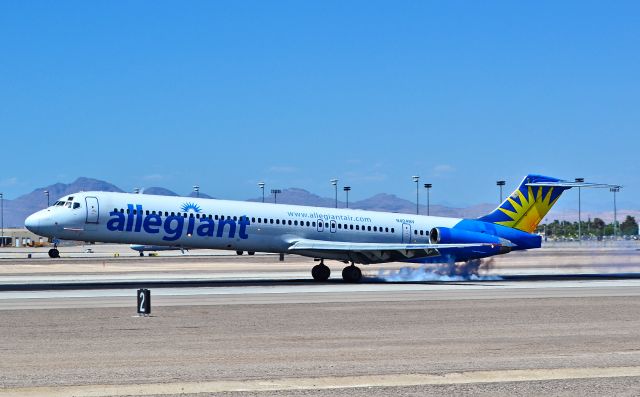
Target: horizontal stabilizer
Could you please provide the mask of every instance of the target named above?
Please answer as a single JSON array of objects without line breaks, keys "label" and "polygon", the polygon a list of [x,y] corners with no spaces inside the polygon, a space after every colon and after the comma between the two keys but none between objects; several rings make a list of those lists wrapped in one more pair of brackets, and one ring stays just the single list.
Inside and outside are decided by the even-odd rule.
[{"label": "horizontal stabilizer", "polygon": [[579,182],[563,181],[558,181],[554,182],[550,181],[548,182],[536,182],[526,183],[525,186],[542,187],[557,187],[572,188],[576,187],[585,188],[621,188],[621,186],[617,185],[598,183]]}]

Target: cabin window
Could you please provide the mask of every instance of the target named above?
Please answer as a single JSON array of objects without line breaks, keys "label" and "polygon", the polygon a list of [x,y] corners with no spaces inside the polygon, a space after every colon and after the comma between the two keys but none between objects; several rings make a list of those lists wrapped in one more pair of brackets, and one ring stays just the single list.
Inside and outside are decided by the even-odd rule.
[{"label": "cabin window", "polygon": [[342,229],[342,224],[340,224],[338,223],[337,227],[338,225],[338,229]]},{"label": "cabin window", "polygon": [[356,230],[360,230],[359,227],[359,225],[354,226],[356,227]]},{"label": "cabin window", "polygon": [[316,223],[314,220],[312,223],[312,227],[316,227]]},{"label": "cabin window", "polygon": [[270,219],[270,224],[273,224],[274,223],[274,219]]},{"label": "cabin window", "polygon": [[325,228],[329,228],[329,223],[327,222],[325,222]]},{"label": "cabin window", "polygon": [[288,225],[292,225],[292,221],[290,220],[288,220]]}]

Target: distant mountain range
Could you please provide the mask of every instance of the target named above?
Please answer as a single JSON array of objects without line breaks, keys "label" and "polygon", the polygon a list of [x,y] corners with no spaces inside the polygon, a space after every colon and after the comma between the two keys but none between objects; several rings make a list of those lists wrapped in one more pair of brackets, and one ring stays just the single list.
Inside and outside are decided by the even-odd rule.
[{"label": "distant mountain range", "polygon": [[[123,190],[108,182],[90,178],[81,177],[69,184],[59,183],[36,189],[29,193],[12,200],[4,199],[4,227],[23,227],[25,218],[30,214],[38,210],[46,207],[46,196],[44,192],[48,190],[51,203],[62,196],[82,191],[98,191],[123,192]],[[369,198],[349,203],[349,208],[356,209],[405,213],[415,213],[415,203],[398,197],[392,194],[380,193]],[[322,197],[300,188],[289,188],[282,191],[277,197],[277,203],[326,207],[330,208],[335,206],[335,198]],[[486,203],[464,208],[457,208],[431,204],[430,209],[430,215],[466,218],[474,218],[487,213],[495,208],[495,204]],[[163,187],[151,187],[145,189],[140,193],[145,194],[172,196],[195,197],[196,193],[192,192],[184,196]],[[564,212],[553,212],[550,219],[569,220],[578,220],[577,212],[568,211]],[[587,215],[583,214],[583,219],[599,217],[609,222],[614,218],[612,212],[600,212]],[[618,218],[621,222],[627,214],[640,219],[640,211],[632,210],[619,210]],[[426,205],[420,205],[420,214],[427,214]],[[265,202],[274,202],[273,194],[265,197]],[[199,198],[213,198],[200,191]],[[262,198],[250,198],[246,201],[260,202]],[[339,201],[338,206],[343,209],[346,203]]]}]

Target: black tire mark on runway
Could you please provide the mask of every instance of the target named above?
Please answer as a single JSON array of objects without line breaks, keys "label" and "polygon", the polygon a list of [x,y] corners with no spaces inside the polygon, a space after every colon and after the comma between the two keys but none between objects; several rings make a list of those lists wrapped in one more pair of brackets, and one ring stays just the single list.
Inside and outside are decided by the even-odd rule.
[{"label": "black tire mark on runway", "polygon": [[[227,287],[274,286],[333,285],[344,284],[342,280],[336,279],[321,283],[316,282],[310,279],[293,279],[283,280],[266,279],[262,280],[150,280],[77,282],[45,283],[18,283],[14,284],[8,283],[0,284],[0,292],[60,290],[80,290],[158,288],[182,288]],[[560,275],[516,275],[502,276],[501,280],[438,281],[426,281],[390,282],[375,278],[365,278],[361,283],[368,284],[405,284],[410,285],[414,284],[433,285],[441,284],[456,285],[485,285],[490,286],[498,282],[549,281],[609,280],[634,279],[640,279],[640,273],[619,273],[617,274],[582,274]]]}]

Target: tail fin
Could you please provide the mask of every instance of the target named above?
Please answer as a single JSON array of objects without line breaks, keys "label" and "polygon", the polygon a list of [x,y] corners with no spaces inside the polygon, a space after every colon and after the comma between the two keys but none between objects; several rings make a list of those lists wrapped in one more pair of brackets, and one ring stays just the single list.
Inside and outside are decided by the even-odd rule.
[{"label": "tail fin", "polygon": [[565,184],[560,179],[538,175],[531,174],[526,176],[519,186],[510,196],[506,198],[502,204],[489,214],[478,219],[480,220],[514,228],[530,233],[534,231],[540,222],[559,198],[563,191],[572,187]]}]

